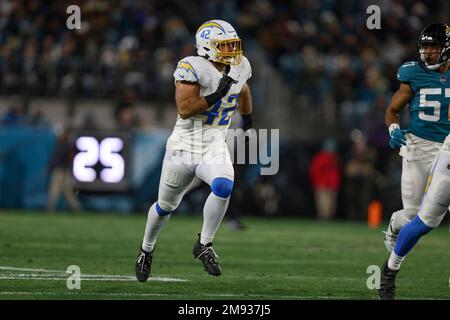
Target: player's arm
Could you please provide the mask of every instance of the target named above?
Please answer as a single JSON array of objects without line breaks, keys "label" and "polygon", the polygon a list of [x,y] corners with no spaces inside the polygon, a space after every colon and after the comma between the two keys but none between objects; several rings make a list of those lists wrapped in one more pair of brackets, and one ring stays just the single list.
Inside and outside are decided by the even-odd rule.
[{"label": "player's arm", "polygon": [[228,93],[233,83],[238,83],[229,76],[223,76],[220,81],[217,90],[212,94],[205,96],[200,96],[200,85],[197,83],[185,81],[177,81],[176,86],[175,99],[178,113],[182,119],[186,119],[194,115],[204,111],[221,99]]},{"label": "player's arm", "polygon": [[390,140],[389,145],[393,148],[399,147],[406,144],[406,141],[403,134],[407,133],[407,130],[400,130],[400,121],[399,114],[413,97],[413,93],[409,85],[401,83],[400,87],[395,93],[392,98],[390,103],[385,113],[385,123],[388,128],[390,136]]},{"label": "player's arm", "polygon": [[247,115],[252,113],[252,99],[250,89],[248,85],[249,84],[245,84],[242,89],[239,96],[238,101],[238,110],[241,115]]},{"label": "player's arm", "polygon": [[176,105],[177,111],[182,119],[186,119],[196,114],[204,111],[209,108],[209,107],[204,97],[200,96],[200,86],[198,83],[185,81],[177,81],[176,84],[175,95]]},{"label": "player's arm", "polygon": [[249,87],[248,84],[245,84],[242,89],[239,96],[238,101],[238,110],[241,115],[242,115],[243,121],[243,130],[245,131],[253,127],[252,120],[252,101],[251,92]]},{"label": "player's arm", "polygon": [[395,93],[392,98],[390,104],[387,109],[385,113],[385,122],[388,128],[393,124],[399,125],[400,121],[399,114],[409,102],[413,96],[410,86],[404,83],[401,83],[400,87]]}]

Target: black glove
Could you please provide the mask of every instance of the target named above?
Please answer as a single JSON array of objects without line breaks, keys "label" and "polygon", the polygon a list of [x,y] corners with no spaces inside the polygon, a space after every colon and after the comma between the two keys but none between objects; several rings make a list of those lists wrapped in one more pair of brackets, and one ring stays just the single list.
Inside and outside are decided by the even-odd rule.
[{"label": "black glove", "polygon": [[211,106],[221,99],[227,94],[231,87],[233,83],[238,83],[238,81],[234,80],[230,77],[226,75],[224,75],[221,79],[218,86],[217,90],[213,93],[204,97],[209,107],[210,106]]}]

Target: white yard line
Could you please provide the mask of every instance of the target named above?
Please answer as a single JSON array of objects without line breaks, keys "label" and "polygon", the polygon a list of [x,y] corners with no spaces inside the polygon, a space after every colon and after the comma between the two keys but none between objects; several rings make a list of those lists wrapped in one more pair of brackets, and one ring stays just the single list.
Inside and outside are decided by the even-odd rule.
[{"label": "white yard line", "polygon": [[[7,266],[0,266],[0,270],[10,271],[14,272],[2,273],[0,275],[0,280],[67,280],[67,278],[70,274],[63,270],[57,270],[37,268],[23,268]],[[137,281],[136,276],[122,275],[109,275],[87,274],[81,273],[81,280],[84,281]],[[150,277],[148,281],[177,282],[185,282],[190,280],[184,279],[173,278],[167,277]],[[22,273],[15,273],[14,271],[22,271]]]},{"label": "white yard line", "polygon": [[20,271],[41,272],[48,273],[48,272],[53,273],[65,273],[65,271],[61,270],[42,269],[30,268],[22,268],[7,266],[0,266],[0,270]]},{"label": "white yard line", "polygon": [[[23,268],[7,266],[0,266],[0,270],[13,271],[0,274],[0,280],[25,280],[66,281],[69,274],[62,270],[57,270],[37,268]],[[148,297],[157,296],[168,297],[187,296],[184,294],[143,293],[131,293],[127,292],[119,293],[112,293],[77,291],[56,292],[46,291],[27,292],[25,291],[0,291],[0,296],[11,295],[23,296],[32,295],[41,295],[62,296],[66,295],[83,296],[126,297]],[[124,275],[107,275],[85,274],[81,273],[81,281],[128,281],[133,282],[137,281],[134,276]],[[353,300],[358,298],[347,296],[314,296],[316,297],[297,295],[277,296],[276,299],[299,300],[317,299],[346,300]],[[228,293],[200,293],[195,296],[227,298],[232,297],[242,297],[256,298],[268,297],[264,294]],[[183,282],[190,281],[185,279],[170,278],[164,277],[150,277],[148,281]],[[401,297],[404,299],[417,299],[415,298]],[[443,298],[429,298],[434,300]],[[304,277],[297,278],[313,278],[315,277]],[[23,271],[18,274],[17,271]],[[419,298],[428,300],[428,298]],[[348,279],[354,280],[352,277]]]},{"label": "white yard line", "polygon": [[[8,276],[0,275],[0,280],[33,280],[56,281],[60,281],[62,280],[66,282],[67,278],[59,277],[42,277],[39,275],[15,276]],[[134,277],[126,278],[87,278],[81,277],[81,281],[111,281],[109,282],[122,281],[135,282],[138,280]],[[147,281],[175,282],[183,282],[187,280],[169,278],[151,277]]]}]

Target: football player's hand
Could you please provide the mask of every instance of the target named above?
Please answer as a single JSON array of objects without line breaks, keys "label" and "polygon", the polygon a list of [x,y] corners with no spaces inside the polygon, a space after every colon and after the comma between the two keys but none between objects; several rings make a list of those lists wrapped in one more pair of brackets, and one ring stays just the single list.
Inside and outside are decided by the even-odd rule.
[{"label": "football player's hand", "polygon": [[224,75],[221,79],[218,86],[217,90],[213,93],[204,97],[206,101],[208,106],[212,106],[215,103],[221,99],[227,94],[231,87],[233,83],[238,83],[238,81],[234,79],[227,75]]},{"label": "football player's hand", "polygon": [[221,97],[224,97],[228,92],[233,84],[237,83],[239,81],[234,80],[234,79],[227,75],[224,75],[221,79],[219,83],[219,85],[216,91],[216,92],[220,94]]},{"label": "football player's hand", "polygon": [[406,141],[405,134],[409,133],[411,131],[407,129],[401,129],[397,128],[391,131],[389,145],[392,149],[400,148],[402,145],[406,145]]}]

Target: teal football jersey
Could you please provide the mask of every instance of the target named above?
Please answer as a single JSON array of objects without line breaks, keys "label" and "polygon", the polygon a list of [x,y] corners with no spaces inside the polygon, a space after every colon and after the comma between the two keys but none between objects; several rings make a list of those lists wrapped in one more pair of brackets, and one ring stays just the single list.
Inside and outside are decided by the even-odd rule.
[{"label": "teal football jersey", "polygon": [[402,82],[407,83],[411,88],[414,95],[409,103],[410,121],[409,128],[414,135],[428,140],[442,143],[450,132],[450,115],[449,111],[450,99],[450,70],[442,74],[436,71],[427,70],[422,64],[412,61],[407,62],[400,66],[397,75],[397,79]]}]

